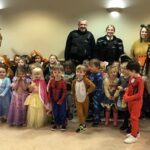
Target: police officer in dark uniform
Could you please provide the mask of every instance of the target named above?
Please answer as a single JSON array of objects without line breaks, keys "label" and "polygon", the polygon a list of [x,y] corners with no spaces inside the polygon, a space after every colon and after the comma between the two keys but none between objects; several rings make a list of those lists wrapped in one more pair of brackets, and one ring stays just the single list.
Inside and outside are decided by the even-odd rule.
[{"label": "police officer in dark uniform", "polygon": [[124,52],[124,48],[122,40],[118,38],[115,36],[114,35],[115,31],[115,27],[112,25],[108,25],[106,28],[106,32],[107,34],[105,36],[98,38],[96,45],[96,52],[94,56],[100,60],[102,61],[106,61],[110,63],[110,64],[114,62],[114,61],[118,61],[121,54],[122,55]]},{"label": "police officer in dark uniform", "polygon": [[65,60],[72,60],[75,64],[76,65],[81,64],[85,59],[89,59],[93,58],[93,55],[95,47],[95,40],[93,34],[91,32],[87,31],[87,20],[82,20],[84,19],[80,20],[79,19],[78,26],[78,30],[75,30],[69,33],[66,43],[65,52]]}]

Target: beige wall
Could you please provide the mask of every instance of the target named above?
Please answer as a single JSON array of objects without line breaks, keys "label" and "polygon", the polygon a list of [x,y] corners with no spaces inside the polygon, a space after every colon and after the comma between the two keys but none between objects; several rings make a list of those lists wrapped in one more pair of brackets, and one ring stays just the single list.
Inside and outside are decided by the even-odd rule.
[{"label": "beige wall", "polygon": [[120,18],[112,18],[108,12],[103,9],[85,13],[87,14],[77,15],[76,17],[75,13],[72,17],[67,17],[63,14],[55,13],[49,10],[40,10],[35,9],[25,10],[17,10],[13,9],[11,10],[7,9],[0,12],[0,27],[2,28],[1,32],[3,37],[2,45],[0,49],[0,54],[5,54],[12,58],[14,54],[11,49],[14,49],[17,53],[22,54],[29,54],[33,50],[37,50],[41,51],[44,56],[47,57],[52,53],[58,55],[59,58],[63,58],[63,53],[67,36],[70,31],[77,28],[77,22],[78,18],[87,18],[88,22],[88,29],[94,34],[96,41],[98,37],[105,35],[105,29],[108,24],[114,24],[116,27],[116,35],[122,39],[124,43],[125,50],[128,54],[132,44],[138,37],[139,33],[139,27],[141,23],[146,23],[144,24],[150,23],[150,14],[149,14],[143,10],[142,14],[139,12],[135,12],[127,9],[122,12]]}]

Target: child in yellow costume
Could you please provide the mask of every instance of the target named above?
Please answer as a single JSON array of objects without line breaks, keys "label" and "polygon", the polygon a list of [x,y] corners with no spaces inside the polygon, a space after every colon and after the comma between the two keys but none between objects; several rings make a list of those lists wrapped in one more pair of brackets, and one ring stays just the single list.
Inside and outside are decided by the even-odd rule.
[{"label": "child in yellow costume", "polygon": [[31,92],[29,96],[26,99],[24,104],[28,106],[27,115],[27,126],[30,127],[37,128],[41,127],[45,124],[46,120],[46,109],[49,109],[49,105],[48,98],[46,91],[46,83],[43,77],[43,73],[41,68],[37,67],[35,67],[32,71],[32,82],[30,86],[29,87],[30,92]]}]

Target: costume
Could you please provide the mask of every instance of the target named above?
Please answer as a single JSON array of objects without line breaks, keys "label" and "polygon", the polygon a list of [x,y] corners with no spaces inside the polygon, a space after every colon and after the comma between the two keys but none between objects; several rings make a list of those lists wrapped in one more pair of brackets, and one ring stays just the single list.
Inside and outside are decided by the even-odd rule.
[{"label": "costume", "polygon": [[71,32],[70,32],[67,39],[65,50],[65,60],[69,60],[70,59],[76,64],[80,64],[84,61],[83,60],[87,59],[91,59],[93,57],[93,53],[95,48],[95,41],[94,37],[92,33],[86,30],[85,32],[81,32],[80,30],[75,30]]},{"label": "costume", "polygon": [[136,77],[130,77],[128,87],[123,97],[124,101],[127,102],[128,106],[128,109],[130,114],[131,130],[131,135],[135,137],[136,137],[139,131],[139,119],[141,111],[143,100],[142,102],[143,96],[144,86],[144,82],[140,75],[139,76],[135,78]]},{"label": "costume", "polygon": [[111,63],[115,61],[118,61],[121,54],[122,55],[124,53],[124,49],[122,40],[116,37],[117,36],[112,36],[114,37],[110,40],[107,39],[107,35],[104,36],[99,38],[98,39],[96,45],[96,52],[95,57],[102,61],[106,61]]},{"label": "costume", "polygon": [[89,79],[95,84],[96,88],[90,95],[90,105],[92,106],[89,106],[89,110],[88,115],[89,118],[93,118],[93,122],[94,124],[98,124],[101,120],[100,112],[101,110],[101,106],[100,104],[103,98],[103,80],[102,76],[100,72],[96,72],[98,73],[92,73],[89,75]]},{"label": "costume", "polygon": [[46,84],[45,80],[41,79],[41,80],[39,79],[37,80],[33,80],[33,83],[31,85],[32,89],[32,93],[30,93],[30,94],[26,99],[24,104],[28,106],[27,115],[27,126],[29,127],[33,127],[37,128],[43,126],[45,124],[46,120],[46,112],[45,108],[48,103],[48,98],[46,90]]},{"label": "costume", "polygon": [[52,109],[54,117],[54,121],[55,125],[65,125],[66,123],[66,102],[65,98],[66,94],[66,82],[62,79],[58,81],[54,80],[56,79],[51,79],[49,86],[50,100],[52,103]]},{"label": "costume", "polygon": [[120,86],[124,89],[120,91],[119,94],[118,98],[117,99],[117,106],[118,110],[122,111],[123,113],[123,117],[124,121],[121,127],[119,128],[122,130],[128,129],[129,131],[129,116],[130,116],[127,105],[123,100],[123,96],[125,92],[125,90],[128,84],[129,77],[125,77],[124,75],[120,75],[119,80],[119,86]]},{"label": "costume", "polygon": [[[104,92],[105,94],[103,103],[102,101],[102,106],[106,107],[105,118],[105,125],[108,125],[109,124],[110,114],[110,110],[112,106],[114,106],[116,110],[113,109],[113,116],[114,122],[114,126],[117,126],[118,115],[117,108],[117,98],[119,94],[119,90],[117,88],[119,79],[118,81],[118,78],[116,78],[113,80],[112,80],[108,77],[109,78],[105,78],[104,83]],[[115,97],[114,98],[112,101],[111,97]]]},{"label": "costume", "polygon": [[83,80],[79,81],[77,79],[73,80],[72,85],[72,92],[75,99],[76,109],[77,107],[77,113],[79,120],[80,124],[84,124],[88,113],[89,103],[89,95],[95,88],[94,82],[93,84],[88,78],[84,77]]},{"label": "costume", "polygon": [[136,40],[132,46],[131,50],[131,54],[132,58],[133,58],[138,61],[141,66],[143,66],[145,62],[146,56],[147,51],[149,42],[142,42],[139,40],[137,40],[137,42]]},{"label": "costume", "polygon": [[74,101],[71,91],[71,87],[72,81],[75,75],[74,73],[69,74],[65,73],[64,74],[63,78],[66,82],[67,88],[67,93],[65,98],[66,100],[67,105],[66,103],[67,109],[67,115],[68,119],[72,119],[73,118],[74,110]]},{"label": "costume", "polygon": [[24,103],[25,100],[28,95],[28,90],[27,92],[28,85],[30,82],[30,80],[26,78],[21,80],[17,81],[17,77],[14,77],[13,79],[12,88],[13,90],[12,95],[11,102],[8,115],[8,124],[13,125],[21,125],[25,124],[26,120],[26,109]]},{"label": "costume", "polygon": [[8,112],[11,98],[11,92],[10,87],[11,83],[9,78],[7,77],[3,78],[5,79],[0,79],[0,117],[7,117]]}]

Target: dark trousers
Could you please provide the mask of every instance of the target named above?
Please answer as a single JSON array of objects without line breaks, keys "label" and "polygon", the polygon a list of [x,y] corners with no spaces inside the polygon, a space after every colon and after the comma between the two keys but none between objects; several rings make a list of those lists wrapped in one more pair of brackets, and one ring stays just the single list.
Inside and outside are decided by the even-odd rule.
[{"label": "dark trousers", "polygon": [[54,123],[57,125],[65,125],[66,123],[66,103],[65,99],[61,105],[58,105],[56,101],[52,100],[52,106],[54,119]]}]

